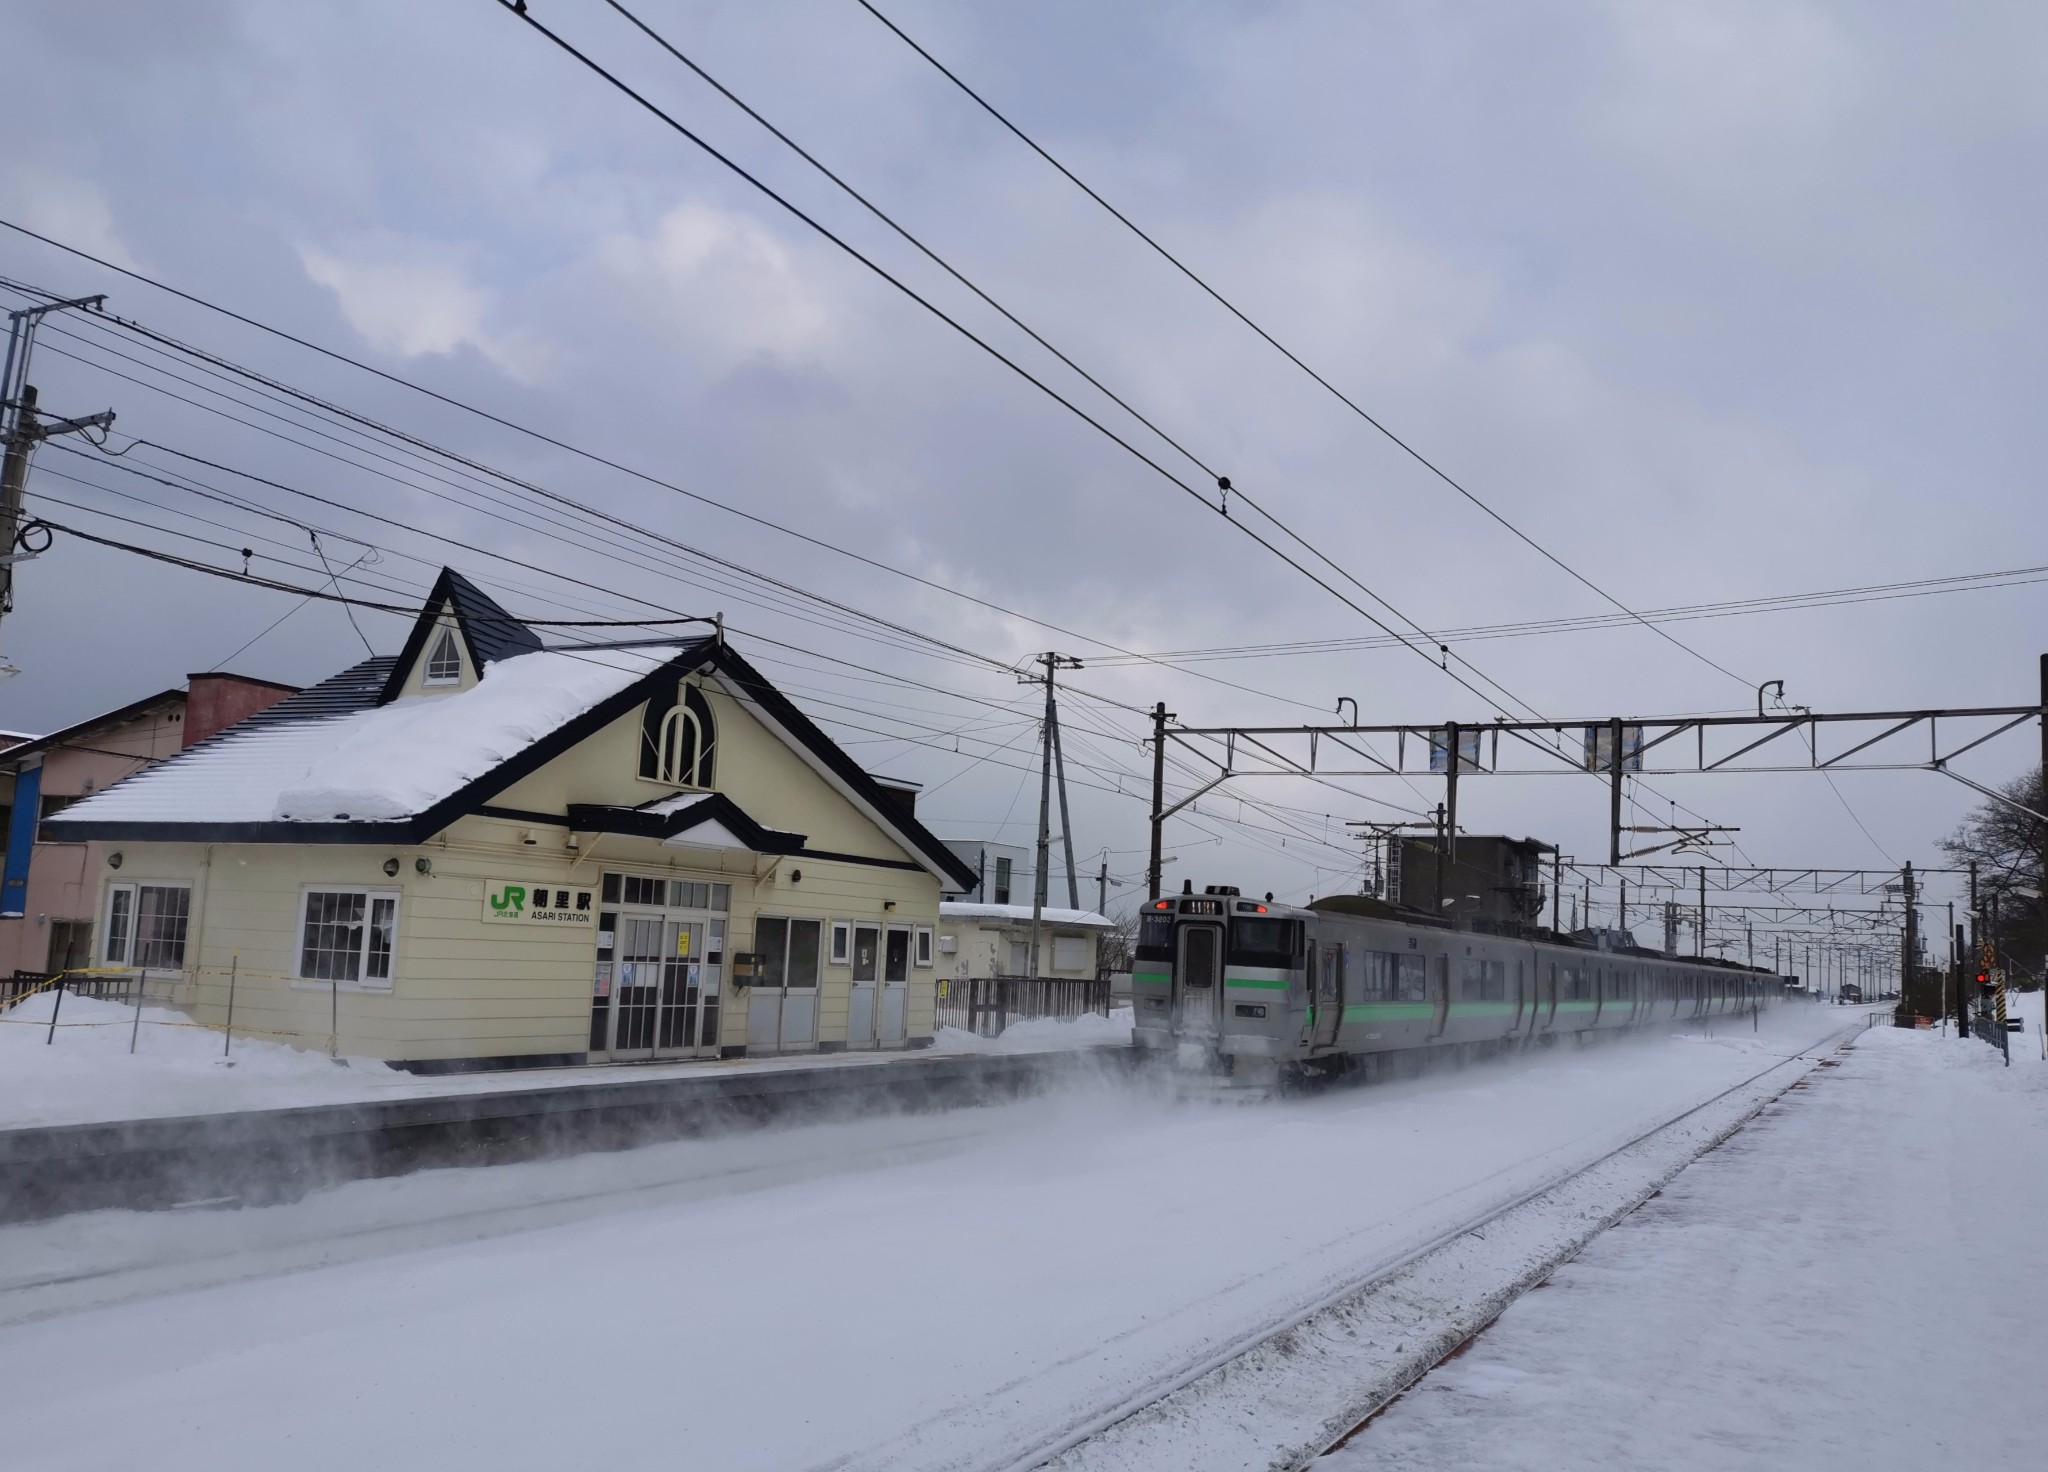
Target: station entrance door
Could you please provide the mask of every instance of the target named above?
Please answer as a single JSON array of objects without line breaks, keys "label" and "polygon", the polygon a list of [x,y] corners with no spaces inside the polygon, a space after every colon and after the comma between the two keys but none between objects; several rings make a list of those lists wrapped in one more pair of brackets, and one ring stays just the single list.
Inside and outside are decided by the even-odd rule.
[{"label": "station entrance door", "polygon": [[719,1052],[726,923],[723,911],[726,885],[606,874],[603,906],[599,915],[589,1048],[592,1061],[641,1061],[659,1058],[716,1057]]}]

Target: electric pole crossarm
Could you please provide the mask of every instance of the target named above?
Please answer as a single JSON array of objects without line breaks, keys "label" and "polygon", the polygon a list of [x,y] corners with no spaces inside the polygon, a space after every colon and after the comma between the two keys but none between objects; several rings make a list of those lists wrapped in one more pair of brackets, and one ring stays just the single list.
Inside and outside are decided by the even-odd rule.
[{"label": "electric pole crossarm", "polygon": [[1171,806],[1157,811],[1156,818],[1160,820],[1171,817],[1229,779],[1235,774],[1226,771]]},{"label": "electric pole crossarm", "polygon": [[[1983,784],[1974,781],[1944,766],[1938,769],[1945,775],[2002,804],[2039,822],[2048,823],[2048,816],[2038,812],[2014,800],[2003,793]],[[2048,719],[2048,714],[2044,714],[2044,719]]]}]

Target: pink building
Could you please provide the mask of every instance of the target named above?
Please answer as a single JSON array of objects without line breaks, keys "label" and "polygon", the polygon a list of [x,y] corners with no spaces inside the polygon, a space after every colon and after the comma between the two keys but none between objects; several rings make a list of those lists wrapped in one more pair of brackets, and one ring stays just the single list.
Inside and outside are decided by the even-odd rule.
[{"label": "pink building", "polygon": [[41,822],[69,804],[200,741],[296,692],[291,686],[220,673],[189,674],[187,688],[172,688],[47,736],[22,739],[0,737],[0,829],[6,836],[5,872],[0,874],[0,976],[16,971],[41,972],[89,965],[95,896],[102,857],[97,843],[52,841],[44,837]]}]

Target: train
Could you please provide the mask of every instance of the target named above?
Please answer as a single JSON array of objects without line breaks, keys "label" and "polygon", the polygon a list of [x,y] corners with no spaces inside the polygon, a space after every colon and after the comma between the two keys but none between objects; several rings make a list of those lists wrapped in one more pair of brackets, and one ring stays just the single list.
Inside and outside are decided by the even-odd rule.
[{"label": "train", "polygon": [[1195,895],[1191,882],[1180,895],[1149,900],[1142,909],[1132,969],[1133,1044],[1140,1049],[1171,1052],[1181,1065],[1250,1082],[1345,1072],[1450,1055],[1474,1056],[1565,1037],[1613,1033],[1660,1023],[1762,1011],[1783,996],[1788,978],[1725,962],[1675,959],[1640,950],[1600,950],[1543,932],[1530,935],[1480,933],[1354,896],[1334,896],[1299,907],[1243,896],[1235,886],[1210,886]]}]

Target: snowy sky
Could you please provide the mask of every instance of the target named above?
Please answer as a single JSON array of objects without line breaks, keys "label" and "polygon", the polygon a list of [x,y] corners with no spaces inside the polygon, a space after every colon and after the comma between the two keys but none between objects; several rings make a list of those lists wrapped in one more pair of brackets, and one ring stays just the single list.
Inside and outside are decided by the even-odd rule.
[{"label": "snowy sky", "polygon": [[[2030,180],[2048,127],[2048,19],[2038,7],[1871,4],[962,4],[893,0],[883,8],[1290,346],[1529,533],[1638,609],[2048,563],[2029,504],[2041,457],[2042,199]],[[12,0],[4,5],[19,142],[0,162],[0,214],[864,555],[1136,651],[1355,636],[1370,626],[951,334],[490,3]],[[644,0],[643,16],[1025,318],[1428,630],[1601,611],[1607,606],[1423,472],[1135,242],[849,0]],[[951,755],[953,727],[1029,767],[1028,692],[1005,675],[845,633],[418,494],[65,358],[53,333],[34,374],[52,411],[119,410],[120,429],[601,585],[581,589],[297,501],[292,515],[393,548],[368,573],[418,591],[445,555],[523,611],[619,611],[631,592],[801,647],[739,644],[817,714],[938,742],[941,752],[839,728],[863,762],[934,788],[923,810],[942,835],[1027,838],[1037,795],[1026,773]],[[1743,709],[1766,677],[1822,711],[2030,700],[2045,596],[2035,586],[1671,626],[1736,680],[1640,627],[1452,645],[1548,717]],[[294,603],[68,541],[22,572],[0,726],[46,730],[216,666],[310,682],[363,652],[341,611],[314,605],[235,654]],[[67,292],[108,291],[114,309],[704,549],[1004,660],[1044,648],[1103,653],[532,444],[12,236],[0,273]],[[1928,862],[1970,794],[1928,773],[1838,779],[1875,843],[1816,778],[1658,779],[1657,790],[1729,824],[1756,863]],[[1385,649],[1201,665],[1294,705],[1148,665],[1083,671],[1077,685],[1204,722],[1291,723],[1355,697],[1365,720],[1484,720],[1493,710],[1410,652]],[[1061,371],[595,0],[537,0],[534,11],[851,239],[1050,376]],[[1298,835],[1387,809],[1320,788],[1268,784],[1247,793],[1302,809],[1287,845],[1228,826],[1229,798],[1171,832],[1180,877],[1302,895],[1346,887],[1343,852]],[[45,450],[33,490],[241,546],[304,562],[302,533]],[[1534,833],[1600,858],[1606,795],[1589,779],[1469,784],[1466,828]],[[1136,721],[1074,700],[1070,777],[1137,792]],[[1077,848],[1135,876],[1146,834],[1137,801],[1077,789]],[[820,669],[837,658],[1015,706],[1007,713]],[[233,555],[50,504],[46,513],[227,564]],[[2017,732],[1970,770],[2000,779],[2033,757],[2034,737]],[[212,529],[60,479],[60,470],[225,523]],[[1411,810],[1438,796],[1423,782],[1369,789]],[[403,625],[370,612],[362,633],[388,653]],[[366,549],[330,535],[337,566]]]}]

